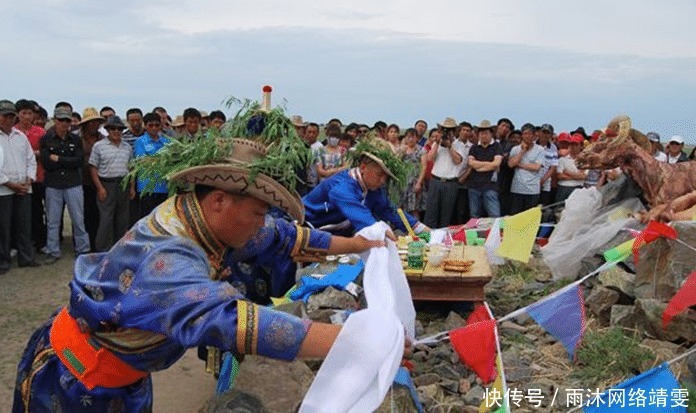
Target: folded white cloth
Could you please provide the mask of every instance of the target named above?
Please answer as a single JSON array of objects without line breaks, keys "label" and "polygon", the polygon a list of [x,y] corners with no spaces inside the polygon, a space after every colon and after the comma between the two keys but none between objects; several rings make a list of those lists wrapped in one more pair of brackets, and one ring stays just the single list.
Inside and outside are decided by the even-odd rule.
[{"label": "folded white cloth", "polygon": [[[375,248],[362,256],[365,266],[363,281],[368,307],[349,316],[303,401],[298,413],[367,413],[377,409],[390,389],[402,358],[405,335],[413,339],[415,332],[415,311],[408,286],[395,244],[389,240],[387,247]],[[359,232],[359,234],[369,239],[383,239],[388,226],[381,221]]]}]

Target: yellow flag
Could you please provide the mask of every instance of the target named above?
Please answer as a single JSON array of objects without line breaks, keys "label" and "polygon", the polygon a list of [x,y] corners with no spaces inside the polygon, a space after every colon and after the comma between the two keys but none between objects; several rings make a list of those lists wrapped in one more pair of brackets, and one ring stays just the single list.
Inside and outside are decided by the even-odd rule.
[{"label": "yellow flag", "polygon": [[502,363],[500,354],[498,354],[496,363],[498,372],[496,379],[492,385],[485,394],[485,397],[479,408],[479,413],[501,413],[506,411],[506,386],[503,380],[504,375],[502,371]]},{"label": "yellow flag", "polygon": [[505,223],[502,242],[501,246],[497,249],[496,254],[499,256],[527,263],[529,260],[532,248],[534,244],[541,220],[541,207],[535,207],[518,214],[503,219]]},{"label": "yellow flag", "polygon": [[283,304],[291,302],[292,301],[288,298],[290,297],[282,296],[284,297],[275,298],[277,297],[271,297],[270,296],[273,307],[276,307]]}]

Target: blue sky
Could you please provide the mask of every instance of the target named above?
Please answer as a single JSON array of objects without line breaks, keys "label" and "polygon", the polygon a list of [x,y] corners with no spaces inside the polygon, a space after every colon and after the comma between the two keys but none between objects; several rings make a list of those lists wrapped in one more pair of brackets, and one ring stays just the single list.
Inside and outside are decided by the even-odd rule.
[{"label": "blue sky", "polygon": [[422,117],[432,125],[448,116],[473,122],[509,116],[518,126],[525,122],[554,124],[557,130],[602,128],[617,113],[629,114],[640,131],[656,130],[666,138],[677,133],[696,144],[696,33],[694,0],[657,1],[591,0],[576,3],[545,0],[447,1],[370,1],[332,2],[292,1],[121,1],[116,8],[112,3],[57,0],[23,2],[0,0],[3,10],[0,50],[6,55],[1,99],[33,98],[49,109],[59,100],[69,100],[78,111],[87,106],[113,106],[122,114],[133,105],[147,110],[162,104],[174,116],[190,105],[209,112],[222,107],[221,102],[230,96],[259,99],[263,84],[274,86],[274,104],[286,100],[287,111],[321,123],[333,117],[370,124],[379,119],[406,127]]}]

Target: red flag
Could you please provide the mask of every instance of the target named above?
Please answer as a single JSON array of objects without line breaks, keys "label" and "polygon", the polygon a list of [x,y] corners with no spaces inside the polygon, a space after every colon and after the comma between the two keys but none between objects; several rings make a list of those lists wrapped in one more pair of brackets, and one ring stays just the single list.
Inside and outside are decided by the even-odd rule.
[{"label": "red flag", "polygon": [[465,229],[463,228],[458,231],[452,237],[452,239],[456,241],[465,242],[466,240]]},{"label": "red flag", "polygon": [[662,315],[663,329],[666,329],[672,318],[691,306],[696,305],[696,270],[689,275],[686,282],[669,302]]},{"label": "red flag", "polygon": [[638,264],[639,254],[639,249],[644,245],[651,243],[660,237],[664,237],[670,239],[676,239],[677,235],[676,230],[672,227],[656,221],[650,221],[644,230],[640,232],[634,241],[632,248],[635,263]]},{"label": "red flag", "polygon": [[492,382],[495,378],[497,373],[495,363],[497,350],[495,332],[496,321],[490,318],[489,320],[478,322],[449,332],[450,342],[459,356],[461,362],[465,364],[474,371],[485,384]]},{"label": "red flag", "polygon": [[466,325],[474,324],[482,321],[486,321],[492,318],[486,306],[482,304],[477,303],[473,311],[468,316],[466,321]]}]

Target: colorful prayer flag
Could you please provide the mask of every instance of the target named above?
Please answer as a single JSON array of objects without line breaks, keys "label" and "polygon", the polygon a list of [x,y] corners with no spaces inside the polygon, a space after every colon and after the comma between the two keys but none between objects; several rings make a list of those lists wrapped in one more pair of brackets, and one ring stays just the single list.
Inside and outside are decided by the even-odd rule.
[{"label": "colorful prayer flag", "polygon": [[566,349],[571,360],[575,359],[575,351],[581,340],[586,327],[584,300],[582,289],[579,283],[574,283],[529,306],[526,311],[540,325],[563,344]]},{"label": "colorful prayer flag", "polygon": [[484,383],[489,383],[495,379],[496,375],[495,358],[496,360],[496,341],[495,332],[496,322],[493,318],[489,320],[478,322],[449,332],[450,342],[459,356],[461,362],[465,364],[475,372]]},{"label": "colorful prayer flag", "polygon": [[490,230],[487,238],[484,244],[484,246],[486,249],[488,257],[490,264],[499,265],[504,264],[504,259],[497,255],[496,250],[500,249],[501,243],[500,231],[501,219],[497,218],[494,222]]},{"label": "colorful prayer flag", "polygon": [[505,383],[501,357],[499,353],[496,359],[497,372],[498,370],[497,376],[492,386],[486,391],[484,399],[479,408],[479,413],[505,413],[507,410],[507,387]]},{"label": "colorful prayer flag", "polygon": [[689,275],[689,276],[684,284],[669,302],[662,315],[663,329],[666,329],[673,317],[680,313],[689,307],[696,305],[696,270]]},{"label": "colorful prayer flag", "polygon": [[468,325],[483,321],[489,320],[493,318],[488,310],[487,306],[480,304],[476,304],[474,309],[467,318],[466,323]]},{"label": "colorful prayer flag", "polygon": [[531,253],[541,221],[541,207],[535,207],[515,215],[504,218],[505,226],[502,243],[496,252],[499,256],[527,263]]},{"label": "colorful prayer flag", "polygon": [[622,262],[631,255],[633,245],[635,241],[634,239],[631,239],[615,247],[608,250],[603,253],[604,259],[608,262]]},{"label": "colorful prayer flag", "polygon": [[681,389],[680,385],[670,370],[667,362],[657,367],[632,378],[603,393],[595,395],[585,402],[584,413],[612,413],[616,412],[627,413],[687,413],[688,393],[686,389]]},{"label": "colorful prayer flag", "polygon": [[644,230],[639,233],[632,245],[632,249],[635,263],[637,264],[639,257],[639,249],[643,246],[648,244],[654,241],[660,237],[664,237],[670,239],[676,239],[677,235],[676,230],[672,227],[656,221],[650,221]]}]

